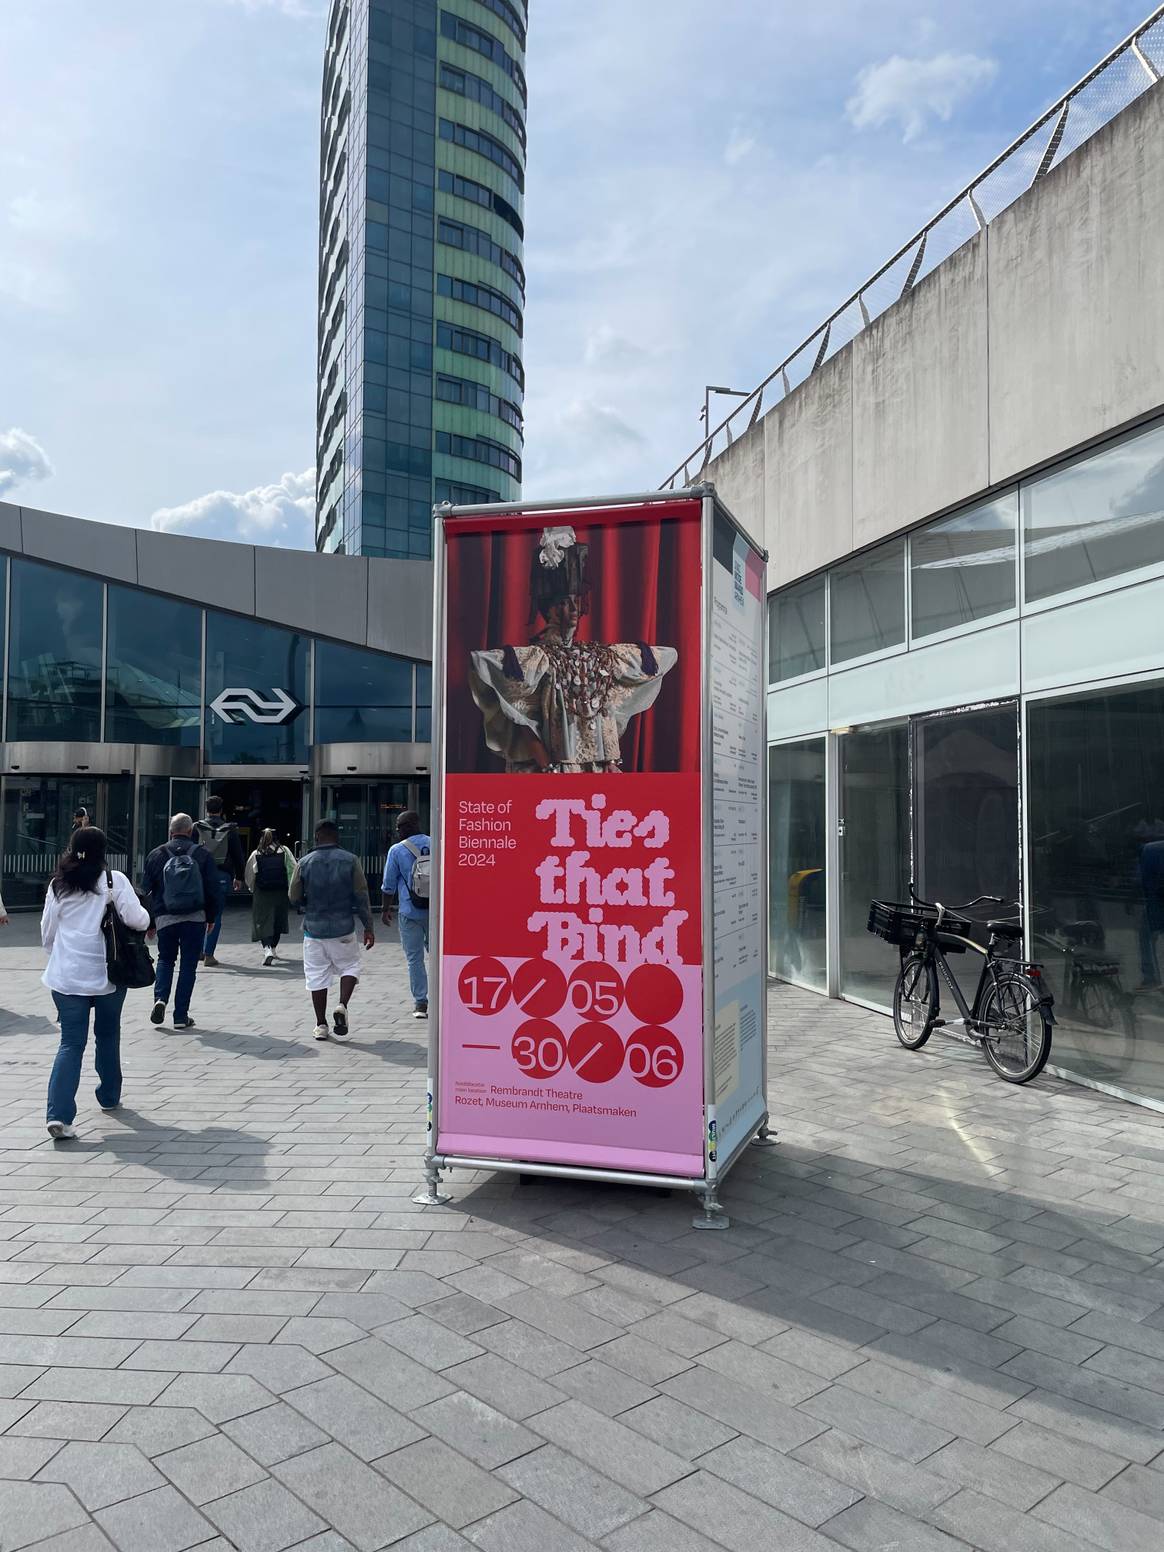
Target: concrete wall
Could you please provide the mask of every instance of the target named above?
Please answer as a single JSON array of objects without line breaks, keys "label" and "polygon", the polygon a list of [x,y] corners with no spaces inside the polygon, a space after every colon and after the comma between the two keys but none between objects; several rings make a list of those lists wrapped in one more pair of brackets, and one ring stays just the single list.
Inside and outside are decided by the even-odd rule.
[{"label": "concrete wall", "polygon": [[247,545],[100,523],[0,502],[0,551],[69,567],[113,582],[126,583],[311,633],[427,661],[432,657],[432,563],[331,555]]},{"label": "concrete wall", "polygon": [[1164,88],[1150,89],[774,407],[705,470],[726,503],[770,549],[769,586],[775,588],[955,506],[1164,408]]}]

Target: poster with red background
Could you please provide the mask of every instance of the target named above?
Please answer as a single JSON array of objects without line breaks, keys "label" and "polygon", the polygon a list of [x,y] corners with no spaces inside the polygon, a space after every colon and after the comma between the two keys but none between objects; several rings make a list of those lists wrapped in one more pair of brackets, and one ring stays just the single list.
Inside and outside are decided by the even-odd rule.
[{"label": "poster with red background", "polygon": [[446,520],[444,779],[442,788],[438,1128],[437,1149],[444,1153],[692,1176],[703,1174],[703,1048],[700,682],[701,678],[701,503],[688,501],[626,508]]}]

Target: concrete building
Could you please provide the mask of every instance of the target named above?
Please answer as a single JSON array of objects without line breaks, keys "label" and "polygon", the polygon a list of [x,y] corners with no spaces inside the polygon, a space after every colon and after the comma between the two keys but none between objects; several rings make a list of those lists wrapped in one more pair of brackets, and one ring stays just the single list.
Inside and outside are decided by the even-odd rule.
[{"label": "concrete building", "polygon": [[100,524],[0,502],[0,878],[8,908],[38,907],[78,806],[108,834],[113,864],[137,876],[146,853],[164,838],[169,813],[201,813],[207,792],[220,793],[248,843],[268,824],[296,846],[323,814],[338,819],[344,843],[359,855],[375,883],[395,813],[408,806],[427,814],[431,743],[431,564],[264,548]]},{"label": "concrete building", "polygon": [[522,474],[524,372],[523,368],[526,0],[332,0],[328,16],[321,114],[317,415],[317,548],[322,551],[406,558],[430,557],[433,500],[464,502],[516,499]]},{"label": "concrete building", "polygon": [[[966,192],[915,242],[823,329],[675,473],[674,484],[703,473],[770,550],[769,698],[772,967],[783,979],[885,1009],[897,971],[895,951],[865,931],[871,897],[903,899],[912,878],[923,895],[953,904],[984,892],[1023,902],[1028,954],[1045,963],[1059,1014],[1051,1065],[1079,1078],[1164,1106],[1164,492],[1164,89],[1164,21],[1156,19],[1044,119],[1031,137]],[[1098,93],[1127,105],[1093,135]]]}]

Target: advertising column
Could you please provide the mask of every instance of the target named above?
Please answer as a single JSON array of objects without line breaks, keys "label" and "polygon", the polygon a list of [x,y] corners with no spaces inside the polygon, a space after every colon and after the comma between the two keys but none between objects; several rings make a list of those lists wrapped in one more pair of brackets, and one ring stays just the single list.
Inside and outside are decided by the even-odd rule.
[{"label": "advertising column", "polygon": [[[691,499],[554,514],[450,517],[445,520],[444,705],[438,1073],[434,1103],[439,1154],[697,1179],[705,1173],[704,1122],[701,726],[701,500]],[[734,1035],[743,1083],[752,1082],[747,1042]],[[741,1008],[755,1008],[755,989],[747,982],[736,1000]]]}]

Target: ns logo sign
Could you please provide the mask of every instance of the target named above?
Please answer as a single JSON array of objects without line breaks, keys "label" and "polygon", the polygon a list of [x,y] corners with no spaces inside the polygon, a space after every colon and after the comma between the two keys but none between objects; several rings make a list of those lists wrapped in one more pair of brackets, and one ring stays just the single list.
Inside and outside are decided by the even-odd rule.
[{"label": "ns logo sign", "polygon": [[211,703],[211,709],[223,722],[237,724],[247,720],[260,725],[283,725],[291,722],[304,710],[303,704],[283,689],[272,689],[270,699],[265,698],[256,691],[248,688],[225,688]]}]

